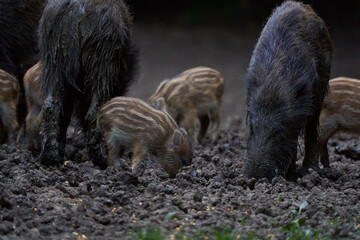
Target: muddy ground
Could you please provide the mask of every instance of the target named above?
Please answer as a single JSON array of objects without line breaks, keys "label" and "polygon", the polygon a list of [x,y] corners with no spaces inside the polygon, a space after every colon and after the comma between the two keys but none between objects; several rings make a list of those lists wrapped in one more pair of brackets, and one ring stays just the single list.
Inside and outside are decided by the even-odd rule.
[{"label": "muddy ground", "polygon": [[[297,228],[301,230],[309,229],[331,239],[360,239],[360,233],[360,151],[359,138],[346,135],[338,135],[329,142],[331,170],[323,170],[319,173],[312,171],[292,183],[280,178],[270,183],[262,179],[257,182],[243,178],[243,167],[246,156],[246,133],[244,121],[244,85],[242,81],[258,34],[218,29],[178,29],[142,24],[136,26],[134,36],[141,48],[141,73],[138,83],[134,85],[129,95],[146,99],[156,88],[160,81],[191,67],[203,65],[219,69],[224,76],[226,83],[223,105],[222,128],[217,144],[212,144],[207,140],[201,145],[195,146],[193,164],[182,169],[175,179],[168,179],[166,173],[154,163],[154,159],[146,158],[144,162],[145,172],[140,176],[130,172],[128,158],[123,159],[120,166],[101,170],[87,161],[81,133],[69,137],[64,165],[57,167],[44,167],[23,145],[18,152],[5,145],[0,145],[0,239],[130,239],[130,233],[137,229],[152,226],[170,234],[182,232],[189,236],[196,231],[220,228],[238,229],[243,234],[254,232],[261,239],[284,239],[292,232],[282,228],[296,219],[305,219],[305,223]],[[335,46],[335,56],[332,77],[340,75],[355,77],[360,51],[354,51],[354,45],[346,44],[341,35]],[[300,166],[304,151],[300,140],[298,162]]]}]

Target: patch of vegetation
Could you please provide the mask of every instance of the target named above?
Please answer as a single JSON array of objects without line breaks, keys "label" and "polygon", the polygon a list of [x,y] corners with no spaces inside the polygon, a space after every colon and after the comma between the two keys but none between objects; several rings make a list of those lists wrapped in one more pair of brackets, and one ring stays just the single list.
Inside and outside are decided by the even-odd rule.
[{"label": "patch of vegetation", "polygon": [[319,231],[314,231],[310,229],[305,228],[305,218],[299,218],[289,223],[282,227],[282,231],[287,232],[287,240],[302,240],[319,239]]},{"label": "patch of vegetation", "polygon": [[271,217],[267,217],[267,224],[268,226],[272,226],[277,225],[278,222],[276,218]]},{"label": "patch of vegetation", "polygon": [[339,223],[344,221],[344,219],[340,217],[336,217],[328,221],[329,225],[332,227],[337,227]]},{"label": "patch of vegetation", "polygon": [[171,233],[166,234],[162,232],[159,228],[148,228],[144,229],[140,229],[131,234],[131,240],[162,240],[166,239],[183,240],[239,240],[251,240],[262,239],[258,234],[254,232],[248,233],[243,233],[238,230],[232,230],[228,228],[222,229],[215,229],[207,228],[197,231],[191,235],[187,234],[182,230]]},{"label": "patch of vegetation", "polygon": [[232,230],[228,228],[224,229],[219,229],[207,231],[208,230],[201,230],[197,232],[196,232],[190,237],[188,237],[188,239],[201,240],[250,240],[259,239],[259,235],[253,232],[251,233],[243,233],[238,230]]},{"label": "patch of vegetation", "polygon": [[237,221],[241,224],[245,224],[249,219],[249,218],[244,216],[242,217]]},{"label": "patch of vegetation", "polygon": [[140,229],[135,232],[131,234],[131,239],[134,240],[163,240],[165,239],[165,235],[163,234],[159,228],[153,227],[149,227],[145,229]]}]

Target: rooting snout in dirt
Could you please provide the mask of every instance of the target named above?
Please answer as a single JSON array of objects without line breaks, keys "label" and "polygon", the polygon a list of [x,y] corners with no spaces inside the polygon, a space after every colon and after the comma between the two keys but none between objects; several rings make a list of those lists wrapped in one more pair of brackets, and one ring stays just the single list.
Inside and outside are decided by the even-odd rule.
[{"label": "rooting snout in dirt", "polygon": [[19,93],[19,87],[18,80],[12,75],[3,70],[0,69],[0,143],[9,143],[9,145],[15,146],[16,136],[18,129],[18,124],[16,114],[16,106]]},{"label": "rooting snout in dirt", "polygon": [[320,117],[319,149],[320,151],[320,160],[324,167],[329,167],[329,158],[327,146],[328,139],[338,131],[342,131],[350,133],[360,134],[360,80],[358,79],[343,77],[339,77],[329,81],[329,93],[324,100]]},{"label": "rooting snout in dirt", "polygon": [[[42,71],[42,67],[41,63],[37,63],[27,71],[24,77],[24,86],[27,108],[27,114],[25,124],[25,128],[26,136],[28,140],[28,147],[33,153],[40,151],[41,147],[41,141],[40,130],[43,118],[41,109],[44,102],[43,94],[41,86],[40,77]],[[21,135],[24,130],[20,130],[18,140],[22,137]]]},{"label": "rooting snout in dirt", "polygon": [[[220,116],[222,96],[224,91],[224,81],[219,72],[213,69],[205,67],[196,67],[183,72],[171,79],[162,81],[155,93],[148,99],[149,102],[168,112],[176,121],[179,125],[184,121],[186,130],[189,134],[196,142],[204,138],[208,130],[209,126],[211,126],[212,130],[210,138],[214,142],[217,138],[220,122]],[[198,134],[196,137],[195,122],[198,117],[200,124],[200,129]]]},{"label": "rooting snout in dirt", "polygon": [[265,177],[270,180],[280,174],[288,179],[296,179],[295,164],[297,156],[297,143],[299,135],[304,131],[305,139],[305,156],[303,162],[303,168],[318,168],[318,153],[317,144],[319,116],[323,100],[327,92],[332,58],[332,46],[327,28],[322,19],[314,12],[310,6],[299,2],[287,1],[276,9],[267,22],[259,38],[251,59],[246,78],[248,123],[250,130],[248,142],[248,158],[246,163],[245,172],[246,176],[259,179]]},{"label": "rooting snout in dirt", "polygon": [[99,112],[97,122],[103,133],[106,143],[108,152],[109,164],[114,165],[116,159],[121,157],[126,150],[133,148],[132,167],[133,172],[143,160],[146,152],[156,157],[157,161],[171,177],[175,177],[180,168],[190,165],[192,160],[192,148],[187,133],[182,129],[178,127],[176,123],[169,114],[158,109],[150,105],[139,99],[127,97],[118,97],[111,100],[103,106]]}]

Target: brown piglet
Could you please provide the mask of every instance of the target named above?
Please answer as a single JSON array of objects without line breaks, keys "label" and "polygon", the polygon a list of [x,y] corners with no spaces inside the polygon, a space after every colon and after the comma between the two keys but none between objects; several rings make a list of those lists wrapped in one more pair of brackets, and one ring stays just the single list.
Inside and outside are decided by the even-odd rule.
[{"label": "brown piglet", "polygon": [[346,77],[340,77],[330,80],[329,84],[330,90],[322,105],[322,109],[320,117],[320,130],[319,139],[320,161],[324,167],[330,167],[329,162],[329,158],[327,146],[328,139],[336,133],[340,131],[351,133],[360,134],[360,80]]},{"label": "brown piglet", "polygon": [[42,122],[42,113],[41,109],[44,102],[43,94],[41,88],[41,84],[39,79],[42,71],[42,67],[41,63],[37,63],[27,71],[24,77],[24,87],[26,99],[27,106],[26,127],[26,134],[28,138],[28,146],[31,151],[36,152],[41,150],[41,142],[40,129]]},{"label": "brown piglet", "polygon": [[108,152],[109,164],[114,166],[116,159],[121,157],[126,150],[133,148],[132,164],[131,164],[133,172],[139,165],[147,152],[155,156],[158,162],[171,177],[175,176],[181,167],[190,165],[192,160],[192,148],[187,133],[177,125],[170,115],[139,99],[128,97],[116,97],[111,100],[102,107],[98,113],[97,124],[102,131],[106,142]]},{"label": "brown piglet", "polygon": [[[214,142],[217,138],[220,122],[220,116],[222,96],[224,91],[224,80],[216,70],[206,67],[195,67],[180,74],[171,79],[161,82],[155,93],[148,99],[149,102],[168,112],[175,120],[180,125],[184,120],[185,124],[185,128],[189,135],[197,142],[201,140],[206,134],[210,125],[212,129],[210,136],[211,140]],[[198,135],[196,134],[195,127],[195,122],[198,117],[200,124],[200,129]]]},{"label": "brown piglet", "polygon": [[3,70],[0,69],[0,143],[9,143],[9,145],[15,145],[16,137],[16,133],[18,130],[18,124],[16,114],[16,106],[19,94],[19,88],[18,80],[12,75]]}]

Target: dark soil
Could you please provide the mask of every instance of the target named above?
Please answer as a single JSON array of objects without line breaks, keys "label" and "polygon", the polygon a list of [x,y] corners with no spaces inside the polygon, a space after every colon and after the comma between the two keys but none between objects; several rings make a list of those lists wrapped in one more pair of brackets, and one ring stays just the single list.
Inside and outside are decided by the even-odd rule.
[{"label": "dark soil", "polygon": [[[188,31],[139,26],[134,33],[142,48],[142,73],[139,82],[129,94],[146,99],[156,88],[158,83],[164,78],[173,76],[189,67],[203,65],[220,69],[225,77],[226,85],[223,106],[222,128],[217,144],[212,144],[207,140],[201,145],[195,146],[193,165],[181,169],[175,179],[168,179],[166,173],[149,158],[144,159],[144,175],[134,174],[128,169],[130,161],[125,157],[118,166],[102,170],[87,161],[81,134],[76,134],[68,139],[64,165],[57,167],[44,167],[23,145],[18,152],[6,145],[0,145],[0,239],[127,239],[132,231],[149,226],[159,227],[166,232],[173,233],[184,231],[187,235],[211,227],[238,229],[243,233],[256,232],[262,239],[284,239],[290,232],[281,230],[283,226],[297,219],[305,218],[303,228],[319,231],[321,235],[336,239],[344,238],[359,239],[360,225],[360,151],[359,138],[339,134],[329,142],[331,170],[311,171],[293,183],[279,178],[270,183],[266,180],[248,180],[243,175],[243,166],[246,159],[246,132],[244,126],[243,102],[244,94],[242,79],[245,73],[256,36],[217,30]],[[299,167],[304,153],[303,146],[299,144]],[[176,39],[180,39],[186,45],[181,45]],[[337,73],[342,68],[336,65]],[[217,43],[225,40],[225,44]]]},{"label": "dark soil", "polygon": [[[70,143],[67,147],[65,162],[62,166],[48,168],[41,165],[38,158],[34,158],[29,151],[21,149],[19,153],[2,144],[0,150],[0,236],[4,239],[39,239],[43,238],[60,239],[82,238],[97,239],[122,239],[129,236],[129,232],[152,225],[173,233],[180,229],[188,234],[209,227],[231,228],[239,229],[243,232],[255,232],[266,239],[273,235],[276,239],[283,239],[287,234],[280,228],[298,218],[306,218],[306,228],[316,230],[335,239],[345,237],[359,239],[360,179],[359,148],[354,147],[359,139],[346,137],[330,140],[331,170],[323,170],[319,173],[311,171],[296,182],[288,182],[280,177],[271,183],[266,180],[253,181],[245,179],[242,172],[246,151],[246,141],[239,136],[240,129],[235,127],[221,131],[217,144],[206,143],[195,147],[195,155],[192,166],[183,168],[174,179],[168,179],[166,173],[155,165],[151,159],[146,159],[144,163],[145,170],[142,176],[131,173],[128,160],[124,159],[119,167],[110,167],[106,170],[100,170],[84,158],[81,134],[69,139]],[[305,201],[310,204],[299,212],[299,208]],[[234,120],[231,125],[240,126],[239,120]],[[303,151],[299,148],[299,158],[303,157]]]}]

